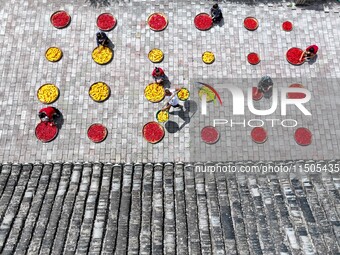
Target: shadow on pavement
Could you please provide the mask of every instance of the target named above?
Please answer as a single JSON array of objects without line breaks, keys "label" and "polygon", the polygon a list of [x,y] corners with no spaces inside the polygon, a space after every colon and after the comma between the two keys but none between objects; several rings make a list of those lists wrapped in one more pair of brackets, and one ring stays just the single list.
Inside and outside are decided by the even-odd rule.
[{"label": "shadow on pavement", "polygon": [[56,107],[55,110],[58,116],[55,120],[55,123],[59,130],[61,129],[63,124],[64,124],[64,118],[62,113],[61,113]]},{"label": "shadow on pavement", "polygon": [[197,112],[198,107],[196,102],[192,100],[187,100],[186,102],[185,100],[184,106],[187,111],[193,113],[193,115],[191,117]]},{"label": "shadow on pavement", "polygon": [[113,51],[115,47],[115,46],[111,40],[109,38],[108,40],[109,42],[107,46],[109,48]]},{"label": "shadow on pavement", "polygon": [[220,22],[217,24],[213,26],[216,26],[223,27],[225,23],[224,20],[224,18],[222,18]]},{"label": "shadow on pavement", "polygon": [[171,83],[169,79],[166,75],[164,75],[163,86],[164,88],[168,88],[168,90],[171,86]]},{"label": "shadow on pavement", "polygon": [[318,57],[318,55],[314,55],[316,56],[312,59],[308,61],[309,66],[310,65],[313,65],[316,61]]},{"label": "shadow on pavement", "polygon": [[165,128],[169,133],[175,133],[180,130],[179,127],[178,123],[177,123],[173,121],[168,121],[167,123],[166,121]]},{"label": "shadow on pavement", "polygon": [[184,121],[182,125],[180,127],[177,122],[172,121],[168,121],[165,125],[166,130],[170,133],[175,133],[179,131],[184,128],[184,126],[190,123],[191,118],[192,118],[197,111],[197,104],[195,101],[189,100],[184,103],[185,110],[182,109],[178,111],[175,111],[169,112],[169,114],[174,115],[176,115]]}]

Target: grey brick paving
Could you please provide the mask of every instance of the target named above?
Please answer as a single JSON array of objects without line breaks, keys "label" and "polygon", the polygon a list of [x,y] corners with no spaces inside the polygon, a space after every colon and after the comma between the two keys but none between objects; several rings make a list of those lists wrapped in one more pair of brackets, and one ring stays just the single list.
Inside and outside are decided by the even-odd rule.
[{"label": "grey brick paving", "polygon": [[[195,14],[209,11],[212,1],[154,1],[116,0],[105,6],[105,2],[54,2],[31,0],[22,3],[0,0],[0,75],[0,162],[13,162],[0,164],[0,254],[243,254],[340,254],[340,172],[316,174],[297,173],[252,175],[196,172],[196,166],[213,165],[205,163],[179,163],[183,162],[230,161],[226,165],[261,165],[253,160],[293,160],[282,164],[301,166],[305,163],[338,164],[340,135],[339,94],[340,75],[339,52],[340,25],[339,4],[330,1],[303,7],[288,7],[286,3],[278,2],[254,4],[250,2],[236,3],[223,1],[219,4],[224,10],[225,24],[204,32],[198,30],[192,25]],[[143,140],[141,132],[144,123],[155,119],[154,115],[161,105],[148,103],[143,95],[144,88],[151,80],[150,74],[154,65],[147,58],[147,53],[154,47],[162,49],[166,56],[160,66],[164,68],[173,85],[183,85],[194,91],[193,81],[204,81],[220,87],[220,81],[241,81],[243,89],[257,82],[262,75],[268,74],[273,78],[276,86],[281,88],[292,83],[302,83],[312,92],[312,99],[308,106],[312,113],[310,118],[288,109],[288,117],[299,120],[299,126],[309,127],[313,133],[313,144],[306,147],[298,146],[293,139],[291,130],[280,127],[269,129],[269,140],[263,145],[254,144],[249,137],[250,129],[219,127],[221,138],[217,144],[208,146],[200,142],[199,131],[212,120],[201,117],[199,111],[189,113],[191,118],[189,123],[175,114],[169,118],[182,129],[177,133],[166,132],[163,142],[152,145]],[[58,86],[61,94],[55,105],[64,114],[64,123],[57,138],[51,143],[43,144],[35,138],[34,129],[38,121],[37,111],[44,106],[36,99],[36,91],[42,84],[51,82]],[[117,28],[107,33],[115,45],[113,62],[105,66],[96,65],[91,58],[91,52],[95,46],[96,18],[101,12],[111,12],[118,18]],[[313,43],[319,44],[320,50],[316,63],[296,67],[287,63],[283,54],[292,46],[304,47]],[[106,102],[99,104],[92,101],[87,94],[90,85],[99,80],[107,82],[111,89],[111,97]],[[150,30],[145,21],[148,15],[156,11],[164,12],[170,20],[166,31],[157,33]],[[102,122],[110,132],[104,143],[94,144],[86,136],[87,129],[93,122]],[[49,23],[50,14],[59,9],[66,9],[73,16],[70,26],[59,31]],[[230,97],[223,90],[224,107],[209,107],[209,114],[217,113],[228,119],[232,118]],[[52,45],[59,46],[65,54],[59,63],[48,63],[44,57],[45,50]],[[242,23],[245,16],[254,16],[261,22],[258,30],[251,32],[244,29]],[[211,65],[202,64],[201,55],[206,49],[214,52],[217,60]],[[246,62],[246,55],[251,51],[257,51],[261,57],[260,65],[252,66]],[[294,30],[288,34],[280,29],[281,22],[288,19],[294,23]],[[257,106],[267,108],[269,102],[262,100]],[[22,162],[57,162],[31,164]],[[192,93],[191,103],[198,102]],[[252,119],[253,115],[246,113],[245,118]],[[276,112],[270,117],[281,118]],[[293,161],[299,159],[319,161]]]},{"label": "grey brick paving", "polygon": [[[313,117],[306,117],[290,112],[290,117],[298,119],[299,125],[309,127],[313,133],[313,144],[304,148],[296,144],[289,129],[278,127],[270,129],[268,141],[262,145],[254,144],[249,137],[250,128],[238,129],[220,127],[221,139],[215,146],[209,146],[202,160],[213,160],[217,157],[224,160],[250,160],[330,159],[339,157],[340,121],[337,111],[339,107],[339,57],[340,18],[338,5],[332,2],[302,7],[290,8],[286,3],[256,4],[225,2],[220,3],[225,15],[225,25],[217,26],[208,31],[199,31],[193,25],[193,18],[197,13],[209,11],[212,1],[114,1],[106,6],[85,1],[77,2],[60,1],[56,2],[29,0],[20,4],[2,0],[0,18],[0,45],[1,53],[0,66],[1,80],[0,111],[0,162],[69,161],[138,162],[152,162],[195,161],[191,154],[192,142],[200,142],[200,138],[189,136],[192,130],[200,130],[206,123],[200,122],[199,111],[178,133],[167,132],[163,141],[155,145],[148,144],[141,135],[142,126],[153,119],[160,105],[147,102],[143,95],[144,88],[151,80],[150,74],[154,65],[147,58],[148,51],[155,47],[161,48],[166,55],[162,64],[173,85],[183,85],[193,89],[192,80],[241,79],[245,81],[244,88],[265,74],[271,75],[274,80],[285,79],[304,84],[313,94],[309,106]],[[38,120],[37,112],[43,106],[36,98],[37,89],[46,82],[56,83],[60,90],[60,98],[53,105],[59,108],[64,116],[64,124],[56,140],[48,144],[42,144],[33,133]],[[115,44],[114,60],[106,66],[98,66],[91,58],[91,52],[95,46],[96,18],[101,12],[111,12],[117,17],[118,23],[115,29],[108,34]],[[296,67],[288,64],[284,57],[286,50],[292,46],[304,47],[314,42],[320,46],[319,56],[315,64]],[[112,94],[110,99],[101,104],[93,102],[86,93],[90,85],[99,79],[110,84]],[[170,21],[166,30],[157,33],[150,30],[145,21],[148,15],[156,11],[164,12]],[[93,122],[100,122],[107,126],[109,133],[105,142],[98,144],[92,143],[86,136],[87,129]],[[59,9],[66,9],[72,17],[70,27],[58,30],[49,23],[50,14]],[[65,52],[62,60],[57,63],[50,63],[44,57],[45,50],[52,45],[58,46]],[[256,16],[261,24],[255,32],[245,30],[241,21],[248,15]],[[201,53],[206,50],[214,51],[217,60],[211,65],[204,65],[201,60]],[[246,62],[246,55],[251,51],[259,52],[262,60],[259,65],[252,66]],[[280,30],[281,22],[287,19],[293,22],[294,30],[289,33]],[[226,112],[226,118],[232,117],[228,112],[228,95],[224,96],[225,107],[217,109]],[[170,119],[182,127],[185,121],[173,114]],[[264,107],[267,102],[263,101],[258,104]],[[245,118],[251,118],[251,114],[246,114]],[[323,4],[329,9],[326,13]]]},{"label": "grey brick paving", "polygon": [[[321,173],[307,174],[303,171],[295,171],[288,173],[247,174],[239,173],[197,171],[205,166],[215,166],[211,163],[185,164],[181,163],[151,164],[130,164],[122,165],[96,162],[88,163],[9,164],[1,165],[0,181],[8,180],[0,197],[2,202],[9,196],[9,203],[1,203],[0,208],[4,213],[0,223],[0,254],[194,254],[323,254],[337,255],[340,251],[338,202],[339,196],[339,173]],[[272,162],[283,165],[304,163],[302,161]],[[339,161],[314,161],[315,165],[328,163],[339,164]],[[242,162],[225,162],[231,165],[242,165]],[[17,182],[13,183],[10,176],[17,176]]]}]

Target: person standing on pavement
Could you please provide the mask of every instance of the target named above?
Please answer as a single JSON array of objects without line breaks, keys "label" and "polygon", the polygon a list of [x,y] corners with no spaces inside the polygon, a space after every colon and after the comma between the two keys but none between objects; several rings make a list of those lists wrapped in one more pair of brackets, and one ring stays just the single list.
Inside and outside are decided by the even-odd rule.
[{"label": "person standing on pavement", "polygon": [[214,4],[210,11],[212,19],[215,24],[220,22],[223,18],[222,12],[218,5],[219,4]]},{"label": "person standing on pavement", "polygon": [[167,102],[166,106],[161,110],[164,110],[169,111],[171,107],[177,108],[181,108],[179,109],[183,110],[183,106],[179,104],[179,100],[177,96],[177,92],[182,88],[177,88],[175,89],[165,89],[165,99]]}]

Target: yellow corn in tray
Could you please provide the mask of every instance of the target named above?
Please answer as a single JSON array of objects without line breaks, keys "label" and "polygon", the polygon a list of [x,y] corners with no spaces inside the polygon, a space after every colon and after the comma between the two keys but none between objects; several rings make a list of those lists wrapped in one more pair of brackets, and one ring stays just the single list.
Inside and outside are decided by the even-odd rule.
[{"label": "yellow corn in tray", "polygon": [[157,116],[156,117],[159,122],[164,122],[168,121],[169,117],[169,115],[168,111],[161,110],[157,112]]},{"label": "yellow corn in tray", "polygon": [[203,62],[207,64],[210,64],[214,62],[215,58],[213,53],[208,51],[207,51],[203,53],[202,58]]},{"label": "yellow corn in tray", "polygon": [[37,96],[39,100],[43,103],[48,104],[50,104],[56,101],[59,95],[59,90],[55,85],[51,84],[44,84],[38,89]]},{"label": "yellow corn in tray", "polygon": [[159,102],[163,99],[165,95],[165,91],[163,87],[163,86],[160,85],[156,83],[151,83],[145,88],[144,93],[145,97],[151,102]]},{"label": "yellow corn in tray", "polygon": [[149,58],[151,62],[156,63],[158,63],[162,61],[164,56],[162,51],[159,49],[155,48],[153,49],[149,52],[148,57]]},{"label": "yellow corn in tray", "polygon": [[92,53],[92,57],[95,62],[99,64],[104,64],[109,63],[113,56],[112,50],[110,48],[106,47],[100,45],[100,46],[95,48]]},{"label": "yellow corn in tray", "polygon": [[51,47],[49,48],[48,48],[45,54],[46,59],[51,62],[56,62],[60,60],[62,56],[62,52],[59,48],[55,47]]},{"label": "yellow corn in tray", "polygon": [[98,82],[93,84],[92,84],[89,90],[89,94],[91,98],[95,101],[100,102],[104,101],[109,97],[110,93],[110,89],[108,85],[103,82]]},{"label": "yellow corn in tray", "polygon": [[183,101],[187,100],[188,99],[190,94],[188,90],[186,88],[182,88],[177,94],[178,98]]}]

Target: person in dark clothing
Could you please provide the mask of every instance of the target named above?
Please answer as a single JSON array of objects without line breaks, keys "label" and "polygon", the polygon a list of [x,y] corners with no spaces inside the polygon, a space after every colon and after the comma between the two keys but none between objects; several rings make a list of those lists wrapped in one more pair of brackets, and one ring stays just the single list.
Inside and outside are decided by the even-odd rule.
[{"label": "person in dark clothing", "polygon": [[223,18],[222,12],[218,5],[219,4],[214,4],[213,7],[212,6],[210,13],[211,11],[211,16],[213,20],[213,23],[219,23]]},{"label": "person in dark clothing", "polygon": [[107,33],[101,32],[97,32],[96,36],[97,46],[103,45],[102,46],[108,47],[109,43],[109,40],[106,34]]},{"label": "person in dark clothing", "polygon": [[273,82],[271,78],[272,77],[267,76],[263,76],[258,84],[258,91],[263,93],[265,98],[270,98],[272,94]]}]

